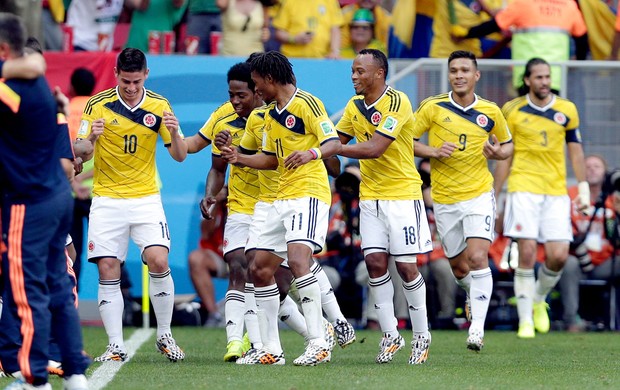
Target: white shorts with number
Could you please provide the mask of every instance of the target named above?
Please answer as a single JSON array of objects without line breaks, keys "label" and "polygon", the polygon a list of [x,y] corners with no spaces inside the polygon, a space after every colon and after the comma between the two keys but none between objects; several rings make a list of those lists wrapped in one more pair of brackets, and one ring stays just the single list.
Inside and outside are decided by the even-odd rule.
[{"label": "white shorts with number", "polygon": [[88,256],[89,262],[104,257],[114,257],[122,261],[126,260],[128,246],[130,237],[139,248],[141,253],[149,246],[163,246],[170,250],[170,238],[169,231],[161,200],[160,195],[152,195],[148,197],[124,199],[120,199],[105,197],[94,197],[91,205],[88,235]]},{"label": "white shorts with number", "polygon": [[268,214],[272,204],[266,202],[260,201],[255,204],[254,211],[249,229],[248,240],[245,249],[247,253],[247,251],[256,249],[258,245],[258,238],[260,234],[264,227],[264,225],[267,220]]},{"label": "white shorts with number", "polygon": [[427,220],[425,208],[422,200],[365,200],[360,202],[360,229],[362,248],[365,255],[376,252],[386,252],[394,256],[397,262],[399,256],[413,256],[432,251],[432,239]]},{"label": "white shorts with number", "polygon": [[479,195],[475,198],[453,204],[434,204],[434,209],[437,231],[441,239],[443,248],[448,259],[453,258],[463,252],[467,246],[466,240],[470,238],[479,238],[488,240],[492,242],[494,238],[495,208],[495,199],[493,191]]},{"label": "white shorts with number", "polygon": [[504,222],[504,234],[509,237],[514,238],[532,239],[542,243],[549,241],[573,241],[570,213],[571,204],[568,195],[556,196],[543,195],[524,192],[508,193],[505,209]]},{"label": "white shorts with number", "polygon": [[316,253],[321,251],[325,242],[328,227],[329,205],[315,198],[306,197],[302,198],[279,200],[274,201],[267,210],[267,218],[259,235],[257,249],[272,251],[277,255],[283,258],[286,256],[287,244],[295,243],[307,245]]},{"label": "white shorts with number", "polygon": [[223,253],[224,255],[235,250],[245,248],[248,240],[249,230],[253,215],[236,213],[234,214],[228,215],[225,226],[224,232]]}]

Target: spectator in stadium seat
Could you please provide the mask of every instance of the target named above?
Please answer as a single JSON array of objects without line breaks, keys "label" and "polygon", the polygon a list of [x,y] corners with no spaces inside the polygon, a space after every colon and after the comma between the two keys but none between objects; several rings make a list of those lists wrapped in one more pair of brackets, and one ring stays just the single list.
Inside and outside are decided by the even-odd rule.
[{"label": "spectator in stadium seat", "polygon": [[208,54],[212,53],[211,40],[211,32],[222,32],[222,27],[220,11],[216,4],[216,0],[189,0],[187,20],[187,28],[186,32],[187,36],[196,36],[199,40],[197,53],[202,54]]},{"label": "spectator in stadium seat", "polygon": [[67,25],[73,27],[73,42],[74,50],[79,51],[111,51],[113,47],[114,37],[114,32],[123,7],[124,0],[72,0],[67,13]]},{"label": "spectator in stadium seat", "polygon": [[342,14],[337,0],[306,0],[302,1],[288,0],[282,0],[279,11],[273,20],[276,39],[282,43],[281,52],[288,57],[319,58],[328,58],[335,59],[340,57],[341,39],[341,33],[340,28],[343,24]]},{"label": "spectator in stadium seat", "polygon": [[[620,261],[615,261],[615,270],[612,271],[612,263],[611,258],[614,254],[614,248],[607,236],[606,222],[615,220],[614,200],[620,200],[620,196],[604,193],[602,190],[608,163],[599,155],[590,155],[585,159],[586,171],[586,179],[590,188],[590,206],[597,211],[592,217],[584,215],[574,207],[571,208],[571,219],[575,240],[572,247],[559,283],[564,311],[563,318],[565,329],[570,332],[584,330],[584,325],[578,317],[580,280],[585,279],[597,279],[610,280],[613,272],[616,278],[620,277]],[[568,188],[568,193],[571,199],[575,199],[579,193],[576,185]],[[607,195],[606,199],[601,198]]]},{"label": "spectator in stadium seat", "polygon": [[341,58],[348,58],[352,59],[356,57],[359,52],[363,49],[376,49],[387,55],[387,50],[384,43],[374,38],[374,30],[375,20],[371,11],[367,9],[358,9],[355,13],[348,27],[350,31],[350,44],[342,49],[341,54]]},{"label": "spectator in stadium seat", "polygon": [[220,54],[226,56],[249,56],[251,53],[264,51],[264,44],[269,38],[269,26],[268,7],[274,2],[270,0],[217,0],[216,2],[221,11],[222,27],[222,43]]},{"label": "spectator in stadium seat", "polygon": [[144,52],[148,52],[149,31],[172,31],[184,14],[187,4],[187,0],[127,0],[127,6],[134,9],[132,16],[129,34],[125,47],[138,49]]},{"label": "spectator in stadium seat", "polygon": [[356,14],[360,9],[364,9],[370,11],[374,21],[373,28],[374,38],[382,42],[383,46],[387,48],[388,34],[391,21],[391,13],[380,5],[381,1],[377,0],[358,0],[353,4],[342,7],[343,25],[341,28],[341,48],[347,48],[351,43],[349,26],[350,26]]}]

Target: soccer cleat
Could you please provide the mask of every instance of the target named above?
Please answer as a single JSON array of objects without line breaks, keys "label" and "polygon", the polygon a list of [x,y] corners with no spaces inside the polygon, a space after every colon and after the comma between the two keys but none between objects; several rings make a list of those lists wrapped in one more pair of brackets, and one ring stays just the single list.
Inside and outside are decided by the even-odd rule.
[{"label": "soccer cleat", "polygon": [[324,338],[327,342],[329,351],[333,351],[334,348],[337,342],[336,339],[336,335],[334,326],[328,321],[324,318],[321,320],[323,321],[324,331]]},{"label": "soccer cleat", "polygon": [[293,364],[299,366],[315,366],[319,364],[329,362],[331,359],[331,353],[328,348],[311,341],[306,347],[304,353],[293,361]]},{"label": "soccer cleat", "polygon": [[341,348],[344,348],[349,345],[355,342],[356,338],[355,331],[352,325],[348,321],[337,319],[334,326],[334,330],[337,336],[337,341]]},{"label": "soccer cleat", "polygon": [[402,348],[405,344],[404,339],[399,335],[395,338],[386,333],[383,337],[380,343],[380,353],[377,355],[376,360],[377,363],[387,363],[392,361],[394,354]]},{"label": "soccer cleat", "polygon": [[232,340],[227,345],[227,351],[224,357],[224,362],[234,362],[238,359],[243,356],[243,345],[242,341],[236,340]]},{"label": "soccer cleat", "polygon": [[409,360],[409,364],[420,364],[424,363],[428,359],[429,349],[431,342],[431,333],[428,331],[426,336],[420,335],[415,336],[411,343],[412,345],[412,351]]},{"label": "soccer cleat", "polygon": [[53,375],[60,376],[60,377],[64,376],[64,371],[62,368],[61,362],[56,361],[52,360],[48,360],[47,370],[49,375]]},{"label": "soccer cleat", "polygon": [[465,316],[467,321],[470,322],[471,322],[472,318],[471,305],[471,301],[469,295],[466,297],[465,304]]},{"label": "soccer cleat", "polygon": [[542,301],[540,302],[535,302],[533,305],[533,318],[534,326],[535,330],[541,333],[548,333],[550,329],[550,322],[548,312],[549,306],[546,302]]},{"label": "soccer cleat", "polygon": [[101,362],[114,361],[121,362],[127,360],[127,355],[126,351],[116,344],[110,343],[112,344],[108,344],[106,351],[101,355],[94,359],[95,362]]},{"label": "soccer cleat", "polygon": [[164,354],[170,361],[175,362],[185,359],[185,354],[183,350],[176,344],[176,342],[170,333],[165,333],[159,337],[156,341],[156,346],[160,353]]},{"label": "soccer cleat", "polygon": [[273,354],[263,349],[258,350],[254,350],[257,352],[250,354],[248,353],[243,359],[243,363],[239,363],[237,364],[260,365],[284,365],[285,363],[284,353],[277,354]]},{"label": "soccer cleat", "polygon": [[88,381],[85,375],[75,374],[63,379],[63,390],[88,390],[89,386],[88,385]]},{"label": "soccer cleat", "polygon": [[535,331],[533,323],[525,322],[519,325],[518,334],[517,332],[517,337],[521,339],[530,339],[535,337]]},{"label": "soccer cleat", "polygon": [[470,327],[469,335],[466,342],[467,344],[467,348],[474,351],[479,352],[483,347],[483,339],[484,335],[483,331],[479,330],[472,330]]},{"label": "soccer cleat", "polygon": [[252,349],[252,345],[250,341],[249,336],[247,332],[245,332],[242,342],[242,347],[244,354],[251,349]]},{"label": "soccer cleat", "polygon": [[251,347],[248,351],[244,352],[243,356],[239,358],[236,360],[236,364],[249,364],[248,361],[252,361],[254,359],[253,355],[257,354],[259,350],[255,348]]}]

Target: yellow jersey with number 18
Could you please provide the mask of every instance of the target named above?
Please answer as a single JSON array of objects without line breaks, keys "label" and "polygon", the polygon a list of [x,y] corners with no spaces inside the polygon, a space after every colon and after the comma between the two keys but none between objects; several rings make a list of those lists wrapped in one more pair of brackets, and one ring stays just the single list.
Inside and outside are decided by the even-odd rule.
[{"label": "yellow jersey with number 18", "polygon": [[482,153],[483,146],[489,139],[490,135],[495,135],[501,144],[511,142],[512,137],[503,114],[497,105],[476,95],[472,104],[466,107],[462,107],[453,101],[452,92],[428,98],[422,102],[414,115],[415,121],[413,135],[415,139],[421,138],[424,133],[429,132],[428,145],[439,149],[445,141],[457,144],[457,149],[447,158],[431,159],[431,168],[432,194],[434,202],[445,204],[452,204],[472,199],[492,190],[493,178],[488,168],[488,162]]},{"label": "yellow jersey with number 18", "polygon": [[322,160],[312,160],[296,169],[285,169],[284,162],[293,151],[306,151],[312,148],[317,148],[326,142],[339,139],[332,123],[326,113],[323,103],[312,95],[299,89],[297,89],[290,101],[281,109],[276,108],[275,102],[269,105],[265,119],[265,130],[267,134],[263,148],[264,153],[277,156],[281,171],[281,175],[278,189],[277,199],[296,199],[306,197],[316,198],[329,205],[331,204],[331,190],[329,184],[327,172]]},{"label": "yellow jersey with number 18", "polygon": [[155,154],[158,136],[162,138],[165,146],[170,146],[171,136],[163,121],[163,111],[173,112],[169,102],[160,95],[145,89],[142,100],[134,107],[129,107],[121,98],[116,87],[100,92],[89,99],[83,113],[77,138],[84,139],[90,134],[93,121],[103,118],[105,121],[103,133],[95,143],[94,162],[93,195],[115,198],[137,198],[160,193],[157,180]]},{"label": "yellow jersey with number 18", "polygon": [[360,200],[399,200],[422,199],[421,186],[422,182],[415,165],[413,143],[413,119],[411,103],[405,94],[388,86],[385,91],[377,101],[367,107],[363,96],[354,96],[348,103],[341,119],[336,126],[339,132],[350,138],[355,137],[357,142],[367,141],[374,136],[381,136],[393,140],[390,145],[380,157],[372,159],[360,159],[360,165],[362,180],[360,187]]}]

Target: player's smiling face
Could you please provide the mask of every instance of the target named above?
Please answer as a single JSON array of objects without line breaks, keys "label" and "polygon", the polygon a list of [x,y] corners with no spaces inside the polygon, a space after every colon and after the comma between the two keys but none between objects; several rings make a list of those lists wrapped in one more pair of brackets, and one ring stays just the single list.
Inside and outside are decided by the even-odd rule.
[{"label": "player's smiling face", "polygon": [[531,67],[530,72],[530,76],[525,78],[524,79],[525,84],[530,88],[530,92],[537,98],[541,100],[545,100],[551,93],[551,78],[550,67],[546,64],[536,64]]},{"label": "player's smiling face", "polygon": [[115,67],[115,72],[117,79],[119,93],[121,97],[128,105],[133,106],[140,102],[143,96],[144,87],[144,83],[148,76],[148,69],[136,72],[130,72],[122,71],[118,72]]},{"label": "player's smiling face", "polygon": [[460,96],[464,96],[473,94],[475,86],[480,77],[480,73],[472,60],[467,58],[456,58],[451,61],[449,65],[449,81],[453,92]]},{"label": "player's smiling face", "polygon": [[366,95],[372,92],[376,88],[374,87],[383,88],[383,83],[379,73],[379,66],[377,66],[376,62],[372,55],[368,54],[361,55],[358,55],[354,60],[352,67],[352,74],[351,78],[356,95]]},{"label": "player's smiling face", "polygon": [[252,71],[251,76],[255,84],[255,90],[257,94],[261,97],[264,102],[269,103],[273,101],[276,96],[276,90],[274,82],[270,76],[263,77],[256,72],[257,71]]},{"label": "player's smiling face", "polygon": [[260,102],[260,98],[249,88],[247,83],[239,80],[231,80],[229,83],[229,99],[236,113],[243,118],[247,118],[253,109],[261,105]]}]

